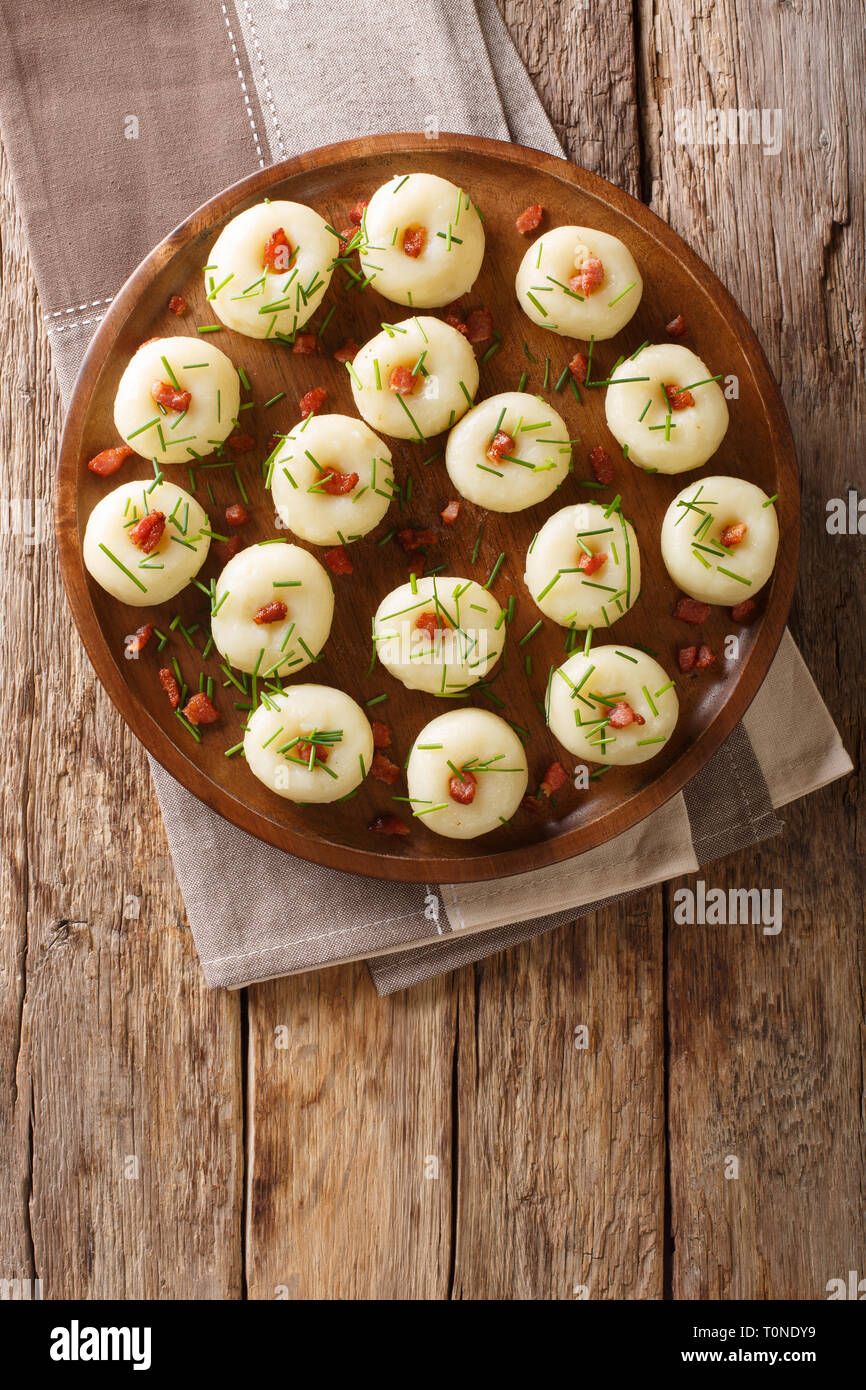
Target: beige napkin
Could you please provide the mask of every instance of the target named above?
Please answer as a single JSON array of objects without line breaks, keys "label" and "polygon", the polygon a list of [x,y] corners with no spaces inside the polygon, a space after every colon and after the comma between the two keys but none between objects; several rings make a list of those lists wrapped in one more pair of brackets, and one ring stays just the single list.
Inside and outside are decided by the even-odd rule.
[{"label": "beige napkin", "polygon": [[[0,0],[0,130],[9,155],[62,391],[68,396],[87,343],[112,296],[143,255],[195,206],[248,172],[325,142],[381,130],[452,130],[516,140],[558,155],[562,152],[492,0],[404,0],[397,13],[377,0],[354,0],[350,9],[313,0],[79,0],[60,22],[53,9]],[[154,763],[153,773],[179,881],[207,980],[229,987],[352,958],[380,956],[371,966],[378,989],[387,992],[566,922],[611,900],[779,831],[773,809],[843,774],[852,766],[792,641],[787,635],[767,681],[743,724],[689,788],[628,834],[569,863],[488,885],[387,885],[307,864],[261,843],[224,822]]]}]

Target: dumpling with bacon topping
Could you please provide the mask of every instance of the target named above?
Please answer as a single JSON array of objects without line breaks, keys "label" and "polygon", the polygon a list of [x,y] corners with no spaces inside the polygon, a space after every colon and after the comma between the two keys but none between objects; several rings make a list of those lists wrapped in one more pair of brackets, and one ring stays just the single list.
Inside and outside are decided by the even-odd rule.
[{"label": "dumpling with bacon topping", "polygon": [[633,528],[620,511],[594,503],[583,503],[561,509],[552,515],[533,539],[527,555],[524,580],[536,604],[544,614],[563,626],[584,629],[590,626],[609,626],[630,609],[640,593],[641,575],[639,545]]},{"label": "dumpling with bacon topping", "polygon": [[420,731],[410,755],[407,770],[408,793],[414,816],[424,822],[432,831],[448,838],[467,839],[486,834],[507,822],[519,807],[529,782],[526,755],[519,737],[505,720],[490,711],[466,707],[437,716]]},{"label": "dumpling with bacon topping", "polygon": [[208,517],[194,497],[172,483],[144,480],[125,483],[102,498],[90,512],[83,540],[83,557],[86,568],[103,589],[127,605],[141,607],[165,602],[179,593],[195,577],[207,558],[211,538]]},{"label": "dumpling with bacon topping", "polygon": [[483,223],[468,193],[442,177],[427,173],[398,174],[377,190],[362,214],[360,256],[362,269],[378,292],[395,303],[420,308],[446,306],[471,289],[481,267],[485,245]]},{"label": "dumpling with bacon topping", "polygon": [[561,226],[546,232],[527,249],[517,273],[516,292],[519,305],[534,323],[564,336],[587,340],[605,340],[613,337],[630,321],[639,306],[643,286],[641,274],[628,248],[616,237],[589,227]]},{"label": "dumpling with bacon topping", "polygon": [[681,344],[660,344],[643,347],[638,353],[622,362],[612,373],[605,397],[606,423],[632,463],[649,471],[672,475],[700,467],[717,451],[728,429],[729,417],[725,397],[716,378],[697,355]]},{"label": "dumpling with bacon topping", "polygon": [[436,575],[413,579],[389,593],[381,602],[373,620],[373,639],[380,662],[409,689],[418,689],[449,698],[470,688],[487,674],[501,654],[505,639],[503,610],[489,592],[469,579]]},{"label": "dumpling with bacon topping", "polygon": [[345,544],[366,535],[382,520],[396,491],[390,450],[366,424],[355,418],[337,414],[309,416],[289,432],[268,467],[275,507],[284,525],[301,538],[315,545]]},{"label": "dumpling with bacon topping", "polygon": [[315,557],[300,547],[278,539],[247,547],[228,561],[216,582],[211,618],[211,629],[215,646],[233,667],[261,678],[279,679],[296,674],[314,660],[329,637],[334,607],[334,593],[328,573]]},{"label": "dumpling with bacon topping", "polygon": [[756,594],[768,581],[775,565],[779,541],[779,527],[773,500],[753,483],[733,477],[713,476],[691,484],[674,499],[665,515],[661,532],[662,559],[670,576],[685,594],[700,602],[734,607]]},{"label": "dumpling with bacon topping", "polygon": [[362,346],[349,367],[356,407],[371,427],[394,437],[421,442],[451,427],[472,405],[479,383],[479,369],[472,347],[458,330],[436,318],[425,316],[406,319],[398,324],[383,324],[382,331]]},{"label": "dumpling with bacon topping", "polygon": [[225,353],[208,341],[185,336],[148,340],[137,349],[120,378],[114,404],[114,422],[121,436],[139,455],[154,460],[159,466],[194,462],[197,457],[207,456],[235,430],[240,398],[240,382],[235,368]]},{"label": "dumpling with bacon topping", "polygon": [[446,465],[448,473],[457,490],[469,500],[492,511],[515,512],[542,502],[554,492],[569,472],[572,454],[568,428],[559,414],[539,397],[521,392],[504,392],[477,403],[451,430],[446,449]]},{"label": "dumpling with bacon topping", "polygon": [[359,705],[342,690],[322,685],[305,684],[292,686],[280,693],[269,693],[248,721],[243,743],[246,762],[253,774],[276,794],[293,801],[305,803],[330,803],[350,794],[363,781],[370,769],[374,753],[373,729]]},{"label": "dumpling with bacon topping", "polygon": [[547,723],[558,740],[572,753],[587,760],[610,765],[628,765],[646,762],[664,749],[677,724],[679,707],[675,684],[656,660],[638,648],[610,645],[576,653],[552,673],[547,699]]}]

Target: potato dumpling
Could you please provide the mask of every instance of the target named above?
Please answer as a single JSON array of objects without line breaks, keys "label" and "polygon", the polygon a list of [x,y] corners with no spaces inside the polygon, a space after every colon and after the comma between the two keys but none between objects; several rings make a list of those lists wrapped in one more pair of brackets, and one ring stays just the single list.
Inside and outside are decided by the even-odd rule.
[{"label": "potato dumpling", "polygon": [[669,575],[685,594],[704,603],[734,606],[757,593],[769,579],[774,568],[779,542],[778,520],[773,502],[758,486],[739,478],[713,475],[687,487],[673,500],[664,517],[661,534],[662,557]]},{"label": "potato dumpling", "polygon": [[240,399],[240,384],[236,369],[225,353],[208,341],[189,337],[170,337],[145,341],[132,357],[119,382],[114,405],[114,421],[120,435],[138,453],[161,466],[189,462],[211,454],[235,429]]},{"label": "potato dumpling", "polygon": [[609,626],[630,609],[640,593],[641,574],[639,545],[633,527],[619,512],[595,503],[583,503],[561,509],[551,516],[534,538],[527,554],[524,581],[536,604],[544,614],[563,626],[585,629],[590,626]]},{"label": "potato dumpling", "polygon": [[540,503],[553,493],[569,472],[572,454],[568,429],[558,412],[537,396],[521,392],[505,392],[482,401],[469,410],[450,432],[446,449],[446,467],[451,480],[462,496],[492,511],[512,513]]},{"label": "potato dumpling", "polygon": [[446,179],[429,173],[397,174],[374,194],[362,216],[360,255],[362,269],[378,292],[393,302],[415,308],[447,306],[470,290],[476,279],[484,256],[485,237],[482,222],[469,194]]},{"label": "potato dumpling", "polygon": [[492,595],[472,580],[439,575],[414,579],[390,592],[379,605],[373,621],[373,637],[378,657],[387,670],[410,689],[418,689],[446,697],[465,691],[485,676],[500,657],[505,642],[504,613]]},{"label": "potato dumpling", "polygon": [[245,759],[252,773],[276,794],[293,801],[307,803],[330,803],[350,794],[365,779],[373,760],[374,748],[372,728],[360,706],[343,691],[331,687],[311,684],[292,686],[281,693],[270,693],[249,719],[243,742]]},{"label": "potato dumpling", "polygon": [[679,344],[661,344],[644,347],[636,356],[625,360],[612,373],[605,400],[607,425],[633,463],[649,471],[674,474],[703,466],[718,448],[727,432],[729,416],[724,395],[709,369],[693,352]]},{"label": "potato dumpling", "polygon": [[274,504],[283,524],[301,539],[317,545],[345,544],[360,538],[379,525],[396,493],[390,450],[363,421],[341,414],[311,415],[290,431],[272,462],[271,483]]},{"label": "potato dumpling", "polygon": [[674,683],[657,661],[638,648],[609,645],[573,655],[553,673],[548,691],[547,722],[555,736],[570,752],[586,760],[612,765],[641,764],[660,753],[676,727],[679,705]]},{"label": "potato dumpling", "polygon": [[262,677],[283,677],[296,674],[315,659],[329,636],[334,610],[334,593],[328,573],[315,557],[299,547],[278,539],[247,547],[228,562],[216,582],[211,627],[215,645],[233,668]]},{"label": "potato dumpling", "polygon": [[83,557],[86,568],[103,589],[126,604],[139,607],[165,602],[177,595],[193,579],[206,560],[210,544],[208,517],[194,497],[172,483],[144,480],[125,483],[98,501],[88,519],[83,542]]},{"label": "potato dumpling", "polygon": [[475,838],[499,827],[515,813],[526,791],[528,779],[527,759],[520,739],[505,720],[489,711],[466,707],[440,714],[423,728],[412,748],[407,768],[408,791],[413,813],[437,834],[456,839]]},{"label": "potato dumpling", "polygon": [[462,333],[437,318],[422,316],[383,326],[382,332],[366,343],[355,356],[350,373],[355,402],[360,414],[372,428],[398,438],[422,441],[451,427],[471,406],[479,385],[479,370],[473,350]]},{"label": "potato dumpling", "polygon": [[593,337],[598,341],[610,339],[627,324],[638,308],[642,293],[642,278],[630,251],[618,238],[592,228],[579,226],[559,226],[543,234],[526,251],[517,274],[516,291],[519,305],[534,323],[564,336],[588,340]]}]

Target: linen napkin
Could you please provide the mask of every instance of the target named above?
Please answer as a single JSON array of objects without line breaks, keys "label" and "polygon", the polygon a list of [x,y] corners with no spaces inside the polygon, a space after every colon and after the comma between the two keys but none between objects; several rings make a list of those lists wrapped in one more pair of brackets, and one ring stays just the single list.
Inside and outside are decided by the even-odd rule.
[{"label": "linen napkin", "polygon": [[[62,393],[67,399],[87,343],[118,287],[152,245],[203,201],[245,174],[325,142],[381,131],[423,130],[432,140],[440,129],[492,136],[563,153],[492,0],[404,0],[398,15],[379,0],[355,0],[350,10],[313,0],[81,0],[63,16],[30,0],[0,0],[0,131],[10,160]],[[550,929],[608,902],[779,831],[774,809],[850,771],[851,764],[791,638],[787,634],[767,680],[742,725],[690,786],[640,826],[569,863],[510,878],[501,883],[453,886],[385,884],[308,864],[263,844],[221,819],[153,762],[152,771],[182,894],[208,983],[231,987],[349,959],[378,956],[370,965],[378,988],[386,993]],[[791,729],[810,728],[808,746],[797,747]],[[790,706],[799,712],[790,724],[779,714]]]}]

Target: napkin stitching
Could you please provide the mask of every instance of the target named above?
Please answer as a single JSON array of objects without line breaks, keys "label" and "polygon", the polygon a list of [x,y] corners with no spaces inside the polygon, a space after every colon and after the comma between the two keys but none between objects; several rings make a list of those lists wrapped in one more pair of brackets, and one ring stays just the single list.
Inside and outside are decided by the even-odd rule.
[{"label": "napkin stitching", "polygon": [[102,322],[105,315],[101,314],[89,319],[73,319],[65,323],[56,325],[48,325],[45,331],[49,334],[56,334],[72,328],[76,329],[85,326]]},{"label": "napkin stitching", "polygon": [[265,67],[263,54],[256,31],[253,17],[248,0],[243,0],[245,12],[248,20],[250,32],[255,47],[259,65],[267,94],[267,103],[270,109],[274,124],[277,140],[281,154],[285,159],[286,151],[270,83]]},{"label": "napkin stitching", "polygon": [[254,951],[208,958],[205,964],[213,964],[236,960],[243,960],[281,950],[290,950],[299,945],[312,943],[320,940],[344,935],[363,930],[368,930],[371,926],[380,927],[418,916],[418,910],[371,923],[366,921],[355,926],[326,932],[305,938],[295,938]]},{"label": "napkin stitching", "polygon": [[238,78],[243,94],[243,98],[249,120],[252,133],[261,168],[265,168],[265,162],[262,151],[245,80],[225,3],[220,4],[233,54]]},{"label": "napkin stitching", "polygon": [[109,297],[84,303],[80,305],[54,311],[45,314],[44,318],[46,322],[50,319],[61,317],[65,315],[76,314],[101,305],[106,305],[112,302],[114,295]]}]

